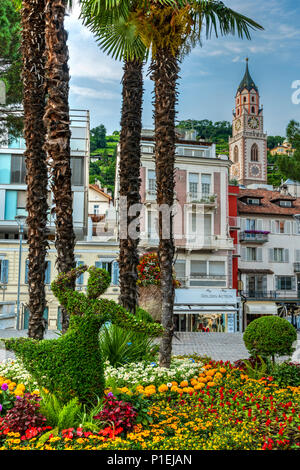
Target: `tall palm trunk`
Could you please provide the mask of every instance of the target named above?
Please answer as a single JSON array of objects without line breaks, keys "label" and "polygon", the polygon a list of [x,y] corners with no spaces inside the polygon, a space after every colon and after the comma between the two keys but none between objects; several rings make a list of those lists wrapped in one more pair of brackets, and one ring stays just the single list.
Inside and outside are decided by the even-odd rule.
[{"label": "tall palm trunk", "polygon": [[[123,97],[121,123],[120,146],[120,167],[119,171],[120,185],[120,196],[128,198],[126,202],[120,206],[122,224],[124,223],[128,230],[130,223],[140,214],[129,215],[128,211],[135,204],[140,204],[140,165],[141,151],[140,146],[143,92],[142,61],[138,60],[125,60],[123,80]],[[137,302],[137,266],[139,261],[137,248],[139,241],[139,236],[135,237],[131,237],[127,230],[123,231],[121,226],[120,239],[120,254],[119,258],[120,284],[120,304],[129,311],[135,313]],[[140,229],[138,222],[136,230],[138,234]]]},{"label": "tall palm trunk", "polygon": [[[47,139],[45,147],[48,154],[48,162],[51,169],[51,185],[54,197],[56,230],[55,245],[57,252],[57,267],[59,273],[66,272],[75,267],[74,251],[75,237],[73,226],[72,191],[71,187],[70,144],[70,123],[68,94],[69,96],[69,73],[68,60],[67,33],[64,28],[65,4],[64,0],[46,0],[46,73],[48,94],[44,121],[47,131]],[[67,331],[69,320],[66,311],[62,309],[62,332]],[[75,288],[75,281],[71,281],[69,288]]]},{"label": "tall palm trunk", "polygon": [[[174,202],[174,182],[175,148],[176,141],[175,134],[175,123],[177,95],[176,87],[177,83],[179,68],[177,59],[168,50],[160,49],[156,54],[151,66],[155,83],[155,152],[157,195],[157,204],[170,209]],[[162,324],[165,330],[160,346],[160,366],[169,367],[171,362],[172,342],[174,331],[173,311],[174,299],[173,270],[174,247],[173,232],[173,219],[171,211],[159,211],[159,257],[161,273],[162,307]],[[163,232],[169,229],[169,235]]]},{"label": "tall palm trunk", "polygon": [[45,281],[45,259],[48,245],[46,228],[47,220],[47,172],[46,155],[43,149],[45,138],[45,128],[43,122],[43,117],[45,106],[45,86],[44,82],[45,62],[44,58],[45,44],[45,18],[44,14],[45,0],[23,0],[22,19],[22,45],[23,67],[22,73],[24,89],[23,101],[24,111],[24,133],[26,144],[26,152],[25,150],[27,174],[27,203],[26,207],[28,214],[27,218],[28,234],[28,261],[29,312],[30,310],[28,336],[37,339],[43,339],[44,332],[43,315],[46,304],[44,281]]}]

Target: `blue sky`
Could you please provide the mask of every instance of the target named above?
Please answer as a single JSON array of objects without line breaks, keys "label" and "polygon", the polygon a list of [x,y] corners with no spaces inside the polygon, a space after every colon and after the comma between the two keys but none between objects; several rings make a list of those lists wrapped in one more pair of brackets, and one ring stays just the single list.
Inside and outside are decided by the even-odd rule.
[{"label": "blue sky", "polygon": [[[223,0],[226,5],[254,19],[266,29],[261,32],[253,32],[251,41],[237,39],[233,37],[204,39],[202,47],[195,48],[189,56],[185,58],[181,66],[179,88],[178,119],[208,119],[214,121],[231,120],[235,93],[245,71],[245,57],[249,57],[250,72],[260,92],[261,102],[264,106],[265,130],[269,135],[285,135],[286,126],[290,119],[300,120],[300,105],[292,104],[292,83],[300,78],[300,60],[299,56],[300,44],[300,0]],[[91,127],[103,123],[109,132],[120,128],[122,63],[114,61],[101,52],[92,35],[81,23],[78,17],[79,7],[75,6],[66,21],[66,27],[69,33],[71,84],[70,103],[72,108],[89,109],[91,113]],[[143,127],[153,127],[152,92],[154,83],[145,75],[145,87],[143,121]]]}]

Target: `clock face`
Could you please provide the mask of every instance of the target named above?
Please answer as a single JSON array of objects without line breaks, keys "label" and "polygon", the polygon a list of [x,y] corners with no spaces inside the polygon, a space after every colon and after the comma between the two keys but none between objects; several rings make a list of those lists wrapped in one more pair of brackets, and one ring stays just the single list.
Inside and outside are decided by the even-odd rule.
[{"label": "clock face", "polygon": [[242,120],[238,119],[235,124],[235,128],[238,132],[240,130],[241,126],[241,121]]},{"label": "clock face", "polygon": [[250,117],[252,118],[249,118],[248,123],[249,127],[253,129],[257,129],[259,126],[259,122],[258,118],[254,117]]},{"label": "clock face", "polygon": [[260,172],[260,170],[258,166],[254,165],[252,165],[250,170],[251,176],[258,176]]}]

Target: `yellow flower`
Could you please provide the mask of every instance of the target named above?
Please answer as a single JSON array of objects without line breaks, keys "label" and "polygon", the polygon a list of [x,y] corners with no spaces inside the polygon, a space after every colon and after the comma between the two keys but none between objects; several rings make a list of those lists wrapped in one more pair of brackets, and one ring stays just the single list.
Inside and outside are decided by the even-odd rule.
[{"label": "yellow flower", "polygon": [[185,380],[181,382],[180,385],[182,388],[187,387],[188,387],[188,381]]},{"label": "yellow flower", "polygon": [[213,381],[207,383],[207,385],[211,387],[215,386],[215,382],[211,382]]},{"label": "yellow flower", "polygon": [[195,385],[194,389],[197,390],[201,389],[205,387],[205,383],[201,382],[202,383],[197,383],[199,384]]},{"label": "yellow flower", "polygon": [[165,384],[163,384],[158,387],[158,391],[161,393],[168,391],[168,386]]}]

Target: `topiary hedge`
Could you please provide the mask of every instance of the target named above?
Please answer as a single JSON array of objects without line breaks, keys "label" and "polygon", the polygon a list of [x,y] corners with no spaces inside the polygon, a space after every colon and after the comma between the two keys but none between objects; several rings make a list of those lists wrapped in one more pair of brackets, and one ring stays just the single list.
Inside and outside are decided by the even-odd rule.
[{"label": "topiary hedge", "polygon": [[274,316],[265,316],[252,321],[245,330],[243,337],[245,345],[252,356],[260,355],[266,357],[272,357],[273,361],[276,355],[280,356],[293,354],[293,350],[292,343],[297,339],[297,335],[293,326],[285,319]]},{"label": "topiary hedge", "polygon": [[[162,334],[162,327],[154,323],[147,323],[137,319],[122,307],[111,300],[96,298],[104,292],[110,283],[110,278],[106,270],[83,266],[62,274],[51,284],[53,293],[67,310],[70,315],[70,323],[67,333],[57,339],[39,341],[26,338],[16,338],[4,340],[6,348],[13,351],[22,360],[25,367],[31,374],[39,385],[56,394],[63,402],[67,402],[73,397],[77,396],[81,402],[89,402],[96,396],[102,396],[105,384],[102,355],[99,345],[99,330],[104,323],[111,321],[119,326],[149,335],[154,337]],[[79,276],[85,271],[89,272],[88,286],[86,295],[68,288],[69,281]]]}]

